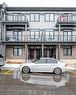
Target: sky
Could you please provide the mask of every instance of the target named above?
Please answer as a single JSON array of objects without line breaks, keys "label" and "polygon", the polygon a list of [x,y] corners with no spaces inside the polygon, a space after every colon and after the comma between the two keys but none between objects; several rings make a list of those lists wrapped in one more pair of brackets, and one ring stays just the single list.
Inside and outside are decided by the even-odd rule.
[{"label": "sky", "polygon": [[4,2],[10,7],[76,7],[76,0],[0,0],[0,4],[2,4]]}]

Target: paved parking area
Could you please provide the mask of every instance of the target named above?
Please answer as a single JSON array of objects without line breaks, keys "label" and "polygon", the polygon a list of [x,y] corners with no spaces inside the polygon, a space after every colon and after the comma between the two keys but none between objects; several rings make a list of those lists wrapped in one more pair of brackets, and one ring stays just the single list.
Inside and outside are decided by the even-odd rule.
[{"label": "paved parking area", "polygon": [[0,71],[0,95],[76,95],[76,71],[73,71],[61,74],[62,75],[56,75],[48,73],[35,73],[25,74],[21,73],[19,69],[20,69],[20,64],[6,64],[2,69],[2,71]]},{"label": "paved parking area", "polygon": [[45,73],[46,74],[42,73],[36,73],[24,74],[20,72],[21,71],[14,69],[16,70],[10,70],[12,71],[8,70],[3,72],[0,72],[0,95],[76,95],[76,72],[66,73],[60,74],[62,75],[57,75]]}]

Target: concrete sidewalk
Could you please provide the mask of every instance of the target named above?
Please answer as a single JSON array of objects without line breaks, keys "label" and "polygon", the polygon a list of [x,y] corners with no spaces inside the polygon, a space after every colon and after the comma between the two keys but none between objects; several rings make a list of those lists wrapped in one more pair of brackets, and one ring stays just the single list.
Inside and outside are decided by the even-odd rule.
[{"label": "concrete sidewalk", "polygon": [[20,64],[4,64],[6,65],[2,66],[1,70],[2,68],[2,70],[7,69],[16,70],[14,69],[19,69],[20,68]]}]

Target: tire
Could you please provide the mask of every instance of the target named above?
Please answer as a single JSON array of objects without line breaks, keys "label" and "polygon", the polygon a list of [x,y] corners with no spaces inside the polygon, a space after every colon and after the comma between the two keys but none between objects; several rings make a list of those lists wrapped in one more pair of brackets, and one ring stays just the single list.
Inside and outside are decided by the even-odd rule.
[{"label": "tire", "polygon": [[30,68],[28,66],[24,66],[22,69],[22,73],[26,74],[30,72]]},{"label": "tire", "polygon": [[62,73],[62,70],[58,67],[56,68],[55,68],[53,72],[57,75]]},{"label": "tire", "polygon": [[21,76],[24,81],[28,81],[30,78],[30,74],[21,74]]},{"label": "tire", "polygon": [[53,78],[55,82],[60,82],[62,78],[62,76],[60,75],[53,75]]}]

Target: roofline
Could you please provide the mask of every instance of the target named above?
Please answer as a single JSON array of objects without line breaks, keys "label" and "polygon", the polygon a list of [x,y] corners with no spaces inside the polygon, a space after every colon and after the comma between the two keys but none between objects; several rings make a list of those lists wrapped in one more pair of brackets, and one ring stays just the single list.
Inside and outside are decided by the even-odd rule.
[{"label": "roofline", "polygon": [[76,11],[76,7],[6,7],[6,10],[9,11]]}]

